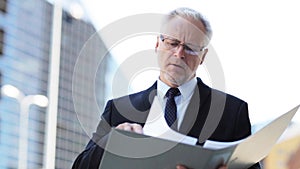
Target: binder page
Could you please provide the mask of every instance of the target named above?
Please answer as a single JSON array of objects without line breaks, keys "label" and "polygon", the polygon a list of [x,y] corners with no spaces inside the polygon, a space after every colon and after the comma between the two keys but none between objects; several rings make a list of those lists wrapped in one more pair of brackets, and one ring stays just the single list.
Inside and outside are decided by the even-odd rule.
[{"label": "binder page", "polygon": [[299,107],[299,105],[294,108],[286,113],[277,118],[260,130],[247,138],[236,147],[236,149],[233,154],[228,163],[229,169],[234,169],[247,168],[263,159],[263,158],[267,156],[271,149],[276,143],[290,122],[297,111]]}]

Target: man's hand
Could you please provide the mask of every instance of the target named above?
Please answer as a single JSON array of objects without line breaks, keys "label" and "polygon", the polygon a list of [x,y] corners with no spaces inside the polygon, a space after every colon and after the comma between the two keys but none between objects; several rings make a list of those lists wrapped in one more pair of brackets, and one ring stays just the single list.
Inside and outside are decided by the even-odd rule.
[{"label": "man's hand", "polygon": [[118,129],[128,131],[129,131],[141,134],[143,133],[143,130],[141,125],[134,123],[129,123],[125,122],[125,123],[120,124],[115,128]]},{"label": "man's hand", "polygon": [[218,169],[227,169],[229,168],[225,165],[223,165],[217,168]]},{"label": "man's hand", "polygon": [[[176,169],[189,169],[183,165],[178,165],[177,164]],[[221,165],[221,166],[216,169],[227,169],[227,166],[223,165]]]},{"label": "man's hand", "polygon": [[289,169],[299,169],[300,167],[300,146],[299,146],[295,153],[291,155],[291,157],[289,159],[287,164],[288,168]]}]

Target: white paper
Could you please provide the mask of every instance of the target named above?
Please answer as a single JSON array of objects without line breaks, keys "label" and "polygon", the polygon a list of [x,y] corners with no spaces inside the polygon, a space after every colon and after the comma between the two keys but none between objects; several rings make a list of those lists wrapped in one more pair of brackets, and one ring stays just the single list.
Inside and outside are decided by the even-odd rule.
[{"label": "white paper", "polygon": [[182,143],[193,145],[195,145],[197,141],[197,139],[189,136],[184,135],[171,129],[167,124],[164,117],[164,113],[157,97],[158,96],[155,96],[148,116],[145,124],[143,128],[143,132],[144,134],[149,136],[156,137]]},{"label": "white paper", "polygon": [[278,117],[267,125],[252,135],[248,137],[238,145],[231,157],[228,164],[228,168],[233,169],[247,168],[257,162],[266,157],[279,138],[286,129],[291,120],[294,116],[298,109],[300,105],[299,105],[294,108],[286,113]]},{"label": "white paper", "polygon": [[240,143],[246,139],[241,139],[243,140],[240,140],[232,142],[221,142],[217,141],[207,140],[203,146],[204,148],[211,149],[215,149],[213,150],[226,148],[228,147],[239,144]]}]

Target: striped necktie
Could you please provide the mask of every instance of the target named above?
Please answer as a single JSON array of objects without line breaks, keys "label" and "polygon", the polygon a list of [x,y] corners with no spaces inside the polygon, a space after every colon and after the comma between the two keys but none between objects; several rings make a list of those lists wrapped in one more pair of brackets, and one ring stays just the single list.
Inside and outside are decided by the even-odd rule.
[{"label": "striped necktie", "polygon": [[[173,125],[177,118],[177,108],[174,97],[180,95],[180,92],[178,88],[170,88],[167,92],[166,94],[167,100],[165,108],[165,112],[164,116],[167,123],[170,128]],[[178,126],[174,126],[171,128],[175,128]]]}]

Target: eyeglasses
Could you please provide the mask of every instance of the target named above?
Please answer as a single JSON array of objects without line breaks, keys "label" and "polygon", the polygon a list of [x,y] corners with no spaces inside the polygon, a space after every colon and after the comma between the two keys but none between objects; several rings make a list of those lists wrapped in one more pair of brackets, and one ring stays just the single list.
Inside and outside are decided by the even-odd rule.
[{"label": "eyeglasses", "polygon": [[197,56],[201,55],[199,54],[206,49],[206,47],[202,47],[190,44],[188,45],[180,42],[179,40],[168,37],[166,37],[162,35],[160,35],[160,38],[161,40],[164,44],[167,50],[173,50],[180,46],[180,45],[183,46],[183,47],[185,54],[190,55]]}]

